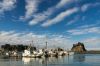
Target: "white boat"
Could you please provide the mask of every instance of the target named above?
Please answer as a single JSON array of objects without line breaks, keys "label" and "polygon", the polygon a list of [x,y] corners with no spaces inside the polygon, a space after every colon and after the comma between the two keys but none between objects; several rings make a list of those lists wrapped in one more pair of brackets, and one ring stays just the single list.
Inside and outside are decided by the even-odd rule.
[{"label": "white boat", "polygon": [[63,56],[67,54],[63,51],[59,51],[58,54],[58,56]]},{"label": "white boat", "polygon": [[7,52],[4,54],[7,56],[9,56],[9,53]]},{"label": "white boat", "polygon": [[43,56],[43,52],[41,48],[38,52],[34,52],[34,55],[39,58]]},{"label": "white boat", "polygon": [[24,50],[24,53],[21,55],[24,57],[30,57],[31,55],[30,51],[28,50]]},{"label": "white boat", "polygon": [[49,55],[52,57],[56,56],[57,53],[52,51],[49,51]]},{"label": "white boat", "polygon": [[[54,57],[55,57],[67,55],[74,55],[74,52],[66,51],[50,51],[52,50],[48,51],[44,51],[43,53],[42,49],[37,50],[39,51],[33,51],[33,53],[30,52],[30,50],[24,50],[24,53],[21,55],[24,57],[29,57],[36,58],[40,58],[44,56],[45,57],[51,57],[49,56]],[[16,54],[16,53],[15,52],[15,54]]]},{"label": "white boat", "polygon": [[10,54],[11,57],[17,57],[18,55],[18,53],[16,51],[12,51]]},{"label": "white boat", "polygon": [[34,58],[43,56],[43,52],[41,48],[39,51],[33,51],[33,53],[30,52],[30,50],[24,50],[23,54],[21,55],[24,57],[33,57]]},{"label": "white boat", "polygon": [[74,52],[68,52],[68,55],[74,55]]}]

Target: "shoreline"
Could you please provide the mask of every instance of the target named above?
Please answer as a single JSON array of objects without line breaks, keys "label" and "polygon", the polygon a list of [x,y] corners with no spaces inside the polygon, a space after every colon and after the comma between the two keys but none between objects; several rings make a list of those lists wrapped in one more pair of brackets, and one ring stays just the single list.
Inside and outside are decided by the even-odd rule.
[{"label": "shoreline", "polygon": [[87,50],[89,51],[81,52],[75,52],[75,54],[100,54],[100,50]]}]

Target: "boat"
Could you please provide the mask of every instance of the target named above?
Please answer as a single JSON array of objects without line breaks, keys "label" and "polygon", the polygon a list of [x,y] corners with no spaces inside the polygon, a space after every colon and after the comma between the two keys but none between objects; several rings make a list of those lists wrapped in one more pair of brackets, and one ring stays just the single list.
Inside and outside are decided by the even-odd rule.
[{"label": "boat", "polygon": [[41,58],[43,55],[43,53],[42,49],[39,49],[39,51],[33,51],[33,54],[32,55],[37,58]]},{"label": "boat", "polygon": [[68,50],[67,55],[74,55],[74,52],[69,51],[71,52],[69,52]]},{"label": "boat", "polygon": [[24,54],[23,52],[22,55],[24,57],[30,57],[31,55],[30,50],[24,50]]},{"label": "boat", "polygon": [[23,52],[22,57],[26,57],[37,58],[41,58],[43,55],[43,53],[41,49],[38,51],[33,51],[33,53],[30,52],[30,50],[24,50],[24,54]]}]

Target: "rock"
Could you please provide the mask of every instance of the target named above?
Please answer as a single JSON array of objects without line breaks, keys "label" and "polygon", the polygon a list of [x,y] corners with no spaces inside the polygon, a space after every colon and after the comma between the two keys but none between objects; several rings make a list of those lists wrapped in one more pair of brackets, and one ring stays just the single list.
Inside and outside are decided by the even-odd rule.
[{"label": "rock", "polygon": [[71,51],[78,52],[85,52],[86,50],[84,44],[80,42],[76,43],[78,44],[73,44],[73,46],[71,50]]}]

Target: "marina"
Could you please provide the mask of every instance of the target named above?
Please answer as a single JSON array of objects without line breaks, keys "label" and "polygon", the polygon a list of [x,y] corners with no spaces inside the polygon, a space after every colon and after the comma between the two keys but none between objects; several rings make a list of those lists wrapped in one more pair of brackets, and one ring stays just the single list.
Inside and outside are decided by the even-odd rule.
[{"label": "marina", "polygon": [[[69,50],[71,51],[65,50],[64,49],[57,47],[59,48],[51,49],[53,48],[49,49],[47,47],[47,41],[46,43],[46,47],[41,49],[37,49],[37,47],[33,46],[30,45],[32,44],[28,45],[24,46],[25,45],[20,45],[16,46],[18,45],[14,45],[6,44],[1,46],[1,50],[0,55],[4,57],[16,57],[20,58],[21,57],[34,58],[42,58],[55,57],[64,56],[69,55],[67,56],[72,55],[74,55],[74,51]],[[20,47],[21,47],[21,48],[20,49]],[[23,50],[22,48],[23,47]],[[8,49],[7,50],[7,48],[8,48]],[[17,48],[18,48],[18,49],[17,50]],[[20,51],[19,52],[19,50],[20,50]]]},{"label": "marina", "polygon": [[69,51],[65,51],[51,50],[46,50],[40,49],[36,51],[35,49],[35,51],[33,50],[34,51],[28,50],[24,50],[23,52],[19,53],[15,51],[4,52],[6,53],[2,54],[2,53],[0,54],[6,57],[23,57],[34,58],[38,58],[47,57],[45,58],[50,57],[54,57],[63,56],[70,55],[74,55],[74,52]]}]

